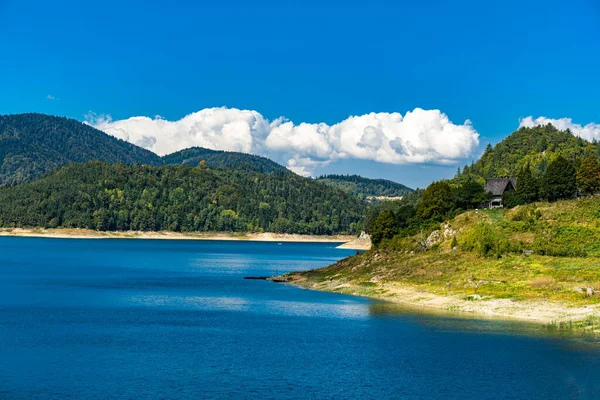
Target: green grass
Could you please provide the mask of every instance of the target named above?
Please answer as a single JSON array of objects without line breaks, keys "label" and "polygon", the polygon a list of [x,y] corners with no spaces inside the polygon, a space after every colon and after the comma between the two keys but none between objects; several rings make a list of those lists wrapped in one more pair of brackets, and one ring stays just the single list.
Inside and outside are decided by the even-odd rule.
[{"label": "green grass", "polygon": [[[517,300],[548,300],[567,301],[575,305],[600,303],[600,295],[587,296],[584,289],[591,288],[600,292],[600,198],[589,198],[554,203],[541,203],[518,207],[510,210],[469,211],[458,216],[447,224],[456,232],[459,250],[453,251],[450,247],[452,236],[447,237],[426,252],[419,248],[417,237],[397,239],[385,243],[385,247],[346,259],[326,268],[303,273],[310,281],[319,282],[334,279],[339,282],[358,284],[367,292],[375,289],[375,281],[415,285],[427,292],[438,294],[458,295],[464,298],[476,294],[485,298],[505,298]],[[522,254],[522,250],[534,250],[534,255],[527,256]],[[583,289],[584,293],[576,291],[575,287]]]}]

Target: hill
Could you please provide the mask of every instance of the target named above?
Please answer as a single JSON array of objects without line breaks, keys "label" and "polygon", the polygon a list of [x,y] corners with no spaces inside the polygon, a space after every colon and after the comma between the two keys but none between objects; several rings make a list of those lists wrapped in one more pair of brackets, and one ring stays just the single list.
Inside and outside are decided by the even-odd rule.
[{"label": "hill", "polygon": [[[597,329],[600,325],[600,198],[586,198],[552,203],[536,203],[508,210],[470,211],[428,230],[411,236],[397,237],[384,243],[378,249],[346,259],[323,269],[287,275],[288,280],[315,289],[370,296],[413,305],[540,321],[554,327]],[[524,250],[534,254],[525,255]]]},{"label": "hill", "polygon": [[395,198],[404,196],[414,190],[399,183],[383,179],[371,179],[356,175],[326,175],[317,178],[318,181],[341,190],[354,196],[363,199],[381,197]]},{"label": "hill", "polygon": [[211,231],[251,232],[258,231],[322,235],[357,232],[365,207],[356,199],[343,192],[292,173],[275,172],[268,175],[237,170],[179,166],[152,167],[141,165],[130,166],[100,162],[91,162],[83,164],[72,164],[33,182],[0,189],[0,227],[86,228],[107,231],[116,230],[196,232]]},{"label": "hill", "polygon": [[199,147],[195,147],[186,149],[161,157],[165,165],[184,165],[193,167],[198,166],[200,162],[204,160],[209,168],[227,168],[251,171],[262,173],[271,173],[276,171],[289,172],[285,167],[267,158],[259,156],[244,153],[213,150]]},{"label": "hill", "polygon": [[458,180],[464,179],[469,176],[483,178],[515,176],[521,167],[529,163],[534,176],[542,175],[550,161],[558,155],[562,155],[567,159],[573,161],[584,158],[590,155],[600,155],[600,146],[595,143],[591,143],[573,135],[568,131],[561,131],[549,124],[530,128],[523,127],[516,131],[494,146],[488,146],[481,158],[470,166],[467,166],[456,175]]},{"label": "hill", "polygon": [[94,160],[127,164],[142,164],[155,166],[166,165],[179,165],[196,166],[204,159],[210,168],[228,168],[266,173],[278,171],[289,172],[286,168],[264,157],[241,153],[212,150],[198,147],[187,149],[162,157],[133,144],[113,137],[88,125],[72,119],[48,115],[30,114],[0,115],[0,186],[18,184],[36,179],[51,171],[71,163],[80,163]]},{"label": "hill", "polygon": [[158,156],[151,152],[129,143],[115,138],[78,121],[66,118],[39,114],[19,114],[17,115],[0,115],[0,185],[10,185],[33,180],[55,169],[73,162],[83,162],[91,160],[98,160],[128,164],[137,164],[160,165],[162,161]]}]

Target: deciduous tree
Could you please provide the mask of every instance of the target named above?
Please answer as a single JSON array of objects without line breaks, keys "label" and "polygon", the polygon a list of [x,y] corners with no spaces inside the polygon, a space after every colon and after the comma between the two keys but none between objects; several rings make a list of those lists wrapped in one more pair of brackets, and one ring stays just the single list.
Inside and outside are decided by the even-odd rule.
[{"label": "deciduous tree", "polygon": [[440,220],[448,216],[449,212],[455,209],[454,198],[454,192],[448,181],[439,181],[433,183],[427,187],[423,193],[422,200],[418,207],[417,214],[421,219],[436,219]]},{"label": "deciduous tree", "polygon": [[373,246],[377,247],[385,239],[391,239],[398,232],[398,228],[396,224],[395,217],[394,213],[390,211],[383,211],[375,220],[371,226],[369,230]]},{"label": "deciduous tree", "polygon": [[581,192],[591,194],[597,192],[600,188],[600,166],[595,156],[589,156],[583,160],[577,171],[577,186]]}]

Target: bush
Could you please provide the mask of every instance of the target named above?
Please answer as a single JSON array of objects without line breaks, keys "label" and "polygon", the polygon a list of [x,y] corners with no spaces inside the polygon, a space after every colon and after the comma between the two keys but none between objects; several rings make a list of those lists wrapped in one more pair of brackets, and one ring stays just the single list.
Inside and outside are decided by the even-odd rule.
[{"label": "bush", "polygon": [[516,191],[508,191],[504,193],[503,198],[503,203],[506,208],[513,208],[517,206],[525,204],[525,202]]},{"label": "bush", "polygon": [[463,249],[470,251],[475,251],[480,255],[486,257],[499,257],[513,250],[509,241],[499,235],[490,224],[482,221],[477,225],[466,233],[463,239]]},{"label": "bush", "polygon": [[543,255],[559,257],[587,257],[586,245],[589,245],[590,241],[594,241],[595,233],[586,227],[576,226],[561,226],[557,227],[551,226],[545,226],[537,236],[533,244],[533,250],[537,253]]}]

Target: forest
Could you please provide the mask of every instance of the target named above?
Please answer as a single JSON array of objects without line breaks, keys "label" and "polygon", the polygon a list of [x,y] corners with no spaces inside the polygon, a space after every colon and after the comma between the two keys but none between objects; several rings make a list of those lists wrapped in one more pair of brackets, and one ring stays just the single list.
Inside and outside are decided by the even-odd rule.
[{"label": "forest", "polygon": [[552,160],[560,156],[572,162],[577,167],[579,162],[590,156],[600,157],[600,145],[595,142],[589,142],[572,134],[569,130],[561,131],[549,124],[530,128],[523,127],[514,132],[495,146],[488,144],[482,156],[477,161],[470,165],[458,170],[455,180],[459,182],[470,178],[479,179],[515,176],[524,167],[528,165],[533,175],[537,178],[541,177]]},{"label": "forest", "polygon": [[73,162],[83,162],[93,160],[131,164],[162,165],[162,160],[158,155],[132,144],[105,134],[87,125],[72,119],[40,114],[18,114],[14,115],[0,115],[0,186],[16,184],[33,180],[58,168]]},{"label": "forest", "polygon": [[331,174],[318,177],[317,180],[326,184],[344,191],[354,196],[364,200],[370,197],[401,197],[413,191],[412,189],[393,181],[382,179],[371,179],[356,175],[343,175]]},{"label": "forest", "polygon": [[267,174],[228,169],[212,169],[202,165],[196,167],[127,165],[93,161],[82,164],[71,164],[36,181],[0,189],[0,226],[7,227],[85,228],[106,231],[112,230],[169,231],[185,232],[198,231],[218,231],[271,232],[326,235],[331,234],[352,234],[358,232],[365,207],[361,202],[341,191],[292,173],[278,172]]},{"label": "forest", "polygon": [[273,172],[278,172],[291,173],[288,169],[281,165],[265,157],[237,152],[231,152],[215,150],[197,147],[193,147],[176,152],[162,157],[162,160],[165,165],[183,165],[195,167],[204,161],[209,168],[225,168],[269,174]]}]

